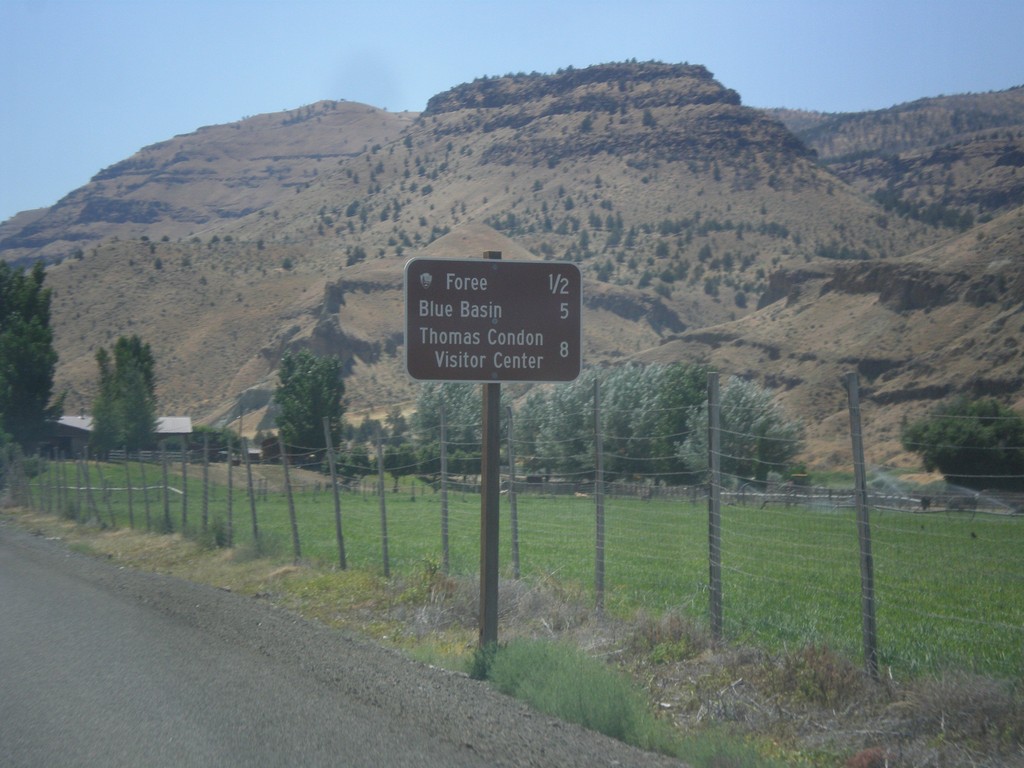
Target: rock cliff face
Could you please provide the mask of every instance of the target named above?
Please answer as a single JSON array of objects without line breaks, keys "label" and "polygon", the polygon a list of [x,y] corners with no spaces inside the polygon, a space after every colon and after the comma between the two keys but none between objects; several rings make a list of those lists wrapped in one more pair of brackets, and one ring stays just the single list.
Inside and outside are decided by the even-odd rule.
[{"label": "rock cliff face", "polygon": [[623,320],[645,324],[659,334],[677,333],[685,330],[687,326],[679,316],[660,299],[644,292],[617,287],[595,285],[590,282],[584,294],[584,307],[596,310],[604,310]]},{"label": "rock cliff face", "polygon": [[618,112],[625,109],[719,103],[740,105],[740,98],[736,91],[722,87],[705,67],[698,65],[682,65],[657,62],[626,62],[597,65],[582,69],[568,68],[551,75],[531,74],[515,74],[497,78],[481,78],[432,97],[428,102],[424,117],[462,110],[492,109],[536,103],[535,117],[574,112]]},{"label": "rock cliff face", "polygon": [[1011,285],[1015,283],[1014,276],[1005,274],[972,274],[969,270],[941,271],[919,264],[882,263],[857,266],[844,266],[836,269],[831,279],[826,281],[821,288],[822,297],[830,291],[839,291],[850,294],[876,294],[883,305],[895,312],[904,312],[933,309],[957,302],[962,302],[977,308],[1020,300],[1020,295],[1011,291]]},{"label": "rock cliff face", "polygon": [[961,300],[964,289],[969,280],[968,274],[960,273],[938,273],[918,267],[889,263],[855,267],[842,266],[836,270],[832,279],[824,284],[821,291],[822,296],[834,290],[850,294],[876,294],[882,304],[896,312],[930,309]]},{"label": "rock cliff face", "polygon": [[[552,166],[565,159],[603,154],[643,156],[642,167],[663,160],[721,157],[756,146],[762,150],[768,147],[809,157],[811,153],[788,130],[761,112],[742,107],[738,93],[721,85],[705,67],[648,62],[599,65],[580,70],[568,69],[553,75],[511,75],[501,78],[478,79],[431,98],[422,119],[442,118],[435,129],[439,135],[456,135],[480,131],[490,134],[501,129],[515,130],[513,138],[491,142],[483,156],[486,161],[507,165],[532,158]],[[544,130],[554,119],[576,116],[579,130],[554,136]],[[624,129],[619,118],[637,111],[643,113],[643,130]]]},{"label": "rock cliff face", "polygon": [[758,309],[762,309],[784,298],[792,302],[799,298],[805,284],[820,280],[828,276],[828,272],[821,270],[795,269],[781,269],[773,272],[769,277],[767,287],[758,301]]}]

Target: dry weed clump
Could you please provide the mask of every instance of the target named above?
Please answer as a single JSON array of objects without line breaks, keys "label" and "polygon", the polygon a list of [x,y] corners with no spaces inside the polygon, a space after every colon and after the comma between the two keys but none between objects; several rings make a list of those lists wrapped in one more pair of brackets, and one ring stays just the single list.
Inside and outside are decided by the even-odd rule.
[{"label": "dry weed clump", "polygon": [[644,613],[638,616],[630,638],[629,647],[631,652],[638,655],[649,655],[650,661],[654,664],[679,661],[698,655],[710,647],[711,639],[706,629],[687,617],[673,611],[657,618],[652,617]]},{"label": "dry weed clump", "polygon": [[398,583],[394,590],[401,596],[388,612],[391,619],[406,623],[413,636],[419,637],[453,628],[471,628],[477,620],[479,603],[478,586],[472,578],[450,576],[437,561],[428,558],[422,561],[422,568],[418,575],[410,580]]},{"label": "dry weed clump", "polygon": [[[502,580],[500,585],[499,618],[504,634],[516,637],[544,637],[550,639],[566,636],[581,628],[592,624],[593,612],[579,594],[548,581]],[[395,589],[401,596],[390,612],[390,618],[411,623],[416,635],[453,628],[476,629],[479,619],[479,580],[473,577],[447,575],[427,562],[423,571],[417,579],[401,583]]]},{"label": "dry weed clump", "polygon": [[917,680],[907,692],[908,712],[916,729],[938,737],[961,740],[996,747],[1005,746],[1011,750],[1015,745],[1019,756],[1024,755],[1024,700],[1019,685],[967,673],[951,673],[939,678]]},{"label": "dry weed clump", "polygon": [[832,709],[841,708],[864,699],[868,693],[869,681],[864,672],[850,661],[834,652],[827,646],[808,645],[796,651],[784,655],[771,678],[771,686],[776,693],[804,702]]},{"label": "dry weed clump", "polygon": [[552,639],[591,624],[594,614],[589,602],[583,597],[583,593],[549,579],[544,579],[537,582],[518,580],[502,581],[500,585],[499,618],[501,622],[524,631],[516,633],[525,636],[533,635]]}]

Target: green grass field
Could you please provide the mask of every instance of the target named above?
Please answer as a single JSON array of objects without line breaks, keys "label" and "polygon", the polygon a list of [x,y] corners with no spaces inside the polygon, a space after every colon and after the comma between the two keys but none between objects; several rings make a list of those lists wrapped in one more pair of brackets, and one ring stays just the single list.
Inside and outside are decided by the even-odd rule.
[{"label": "green grass field", "polygon": [[[880,663],[900,676],[954,669],[1008,677],[1024,675],[1024,518],[963,513],[918,514],[874,511],[871,515]],[[856,660],[861,655],[860,580],[857,537],[853,511],[779,507],[722,509],[722,568],[726,638],[774,649],[810,644],[825,645]],[[605,499],[605,607],[616,616],[679,610],[703,622],[708,614],[707,504],[612,498]],[[522,579],[551,581],[594,600],[595,544],[594,500],[583,497],[518,495],[519,547]],[[392,575],[410,575],[442,562],[440,494],[404,480],[402,491],[385,493],[389,562]],[[348,568],[383,572],[381,502],[367,485],[367,492],[346,492],[340,497]],[[308,490],[294,495],[302,560],[331,568],[338,563],[332,494]],[[449,492],[449,544],[451,573],[475,574],[479,567],[480,499],[475,493]],[[286,496],[272,492],[256,503],[262,550],[288,560],[293,552]],[[123,465],[102,465],[109,492],[104,498],[96,464],[90,478],[99,519],[128,526],[128,503]],[[242,469],[234,475],[233,527],[235,547],[252,547],[252,523]],[[192,467],[188,485],[188,526],[194,533],[200,526],[204,491],[198,468]],[[146,466],[151,521],[156,527],[165,515],[159,467]],[[227,502],[222,464],[220,482],[210,482],[208,507],[211,525],[226,523]],[[502,498],[501,555],[503,577],[512,577],[509,501]],[[131,495],[135,528],[145,528],[144,496],[137,486]],[[182,494],[169,493],[172,529],[181,527]],[[133,487],[141,481],[140,466],[130,465]],[[36,502],[55,501],[36,487]],[[171,486],[181,489],[180,471],[171,475]],[[35,482],[59,477],[51,470]],[[267,476],[276,468],[260,467]],[[64,504],[75,506],[74,494]]]}]

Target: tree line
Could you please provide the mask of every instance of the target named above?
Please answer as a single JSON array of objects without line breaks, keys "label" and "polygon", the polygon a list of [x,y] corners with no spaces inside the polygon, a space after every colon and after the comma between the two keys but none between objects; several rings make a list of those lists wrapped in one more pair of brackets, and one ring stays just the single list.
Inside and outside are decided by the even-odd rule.
[{"label": "tree line", "polygon": [[[514,405],[514,436],[522,472],[579,479],[593,476],[596,441],[600,433],[606,478],[657,481],[672,484],[704,482],[707,463],[707,366],[676,362],[668,365],[623,365],[588,369],[572,384],[532,387]],[[337,449],[340,469],[351,477],[376,471],[379,444],[384,465],[395,477],[412,474],[433,475],[439,472],[441,419],[444,413],[449,472],[478,475],[480,460],[480,397],[476,384],[423,383],[410,424],[396,408],[382,424],[366,420],[358,427],[345,423],[345,388],[340,360],[300,350],[284,354],[274,395],[278,430],[289,451],[308,452],[319,464],[329,443]],[[44,287],[45,269],[39,262],[28,271],[0,262],[0,450],[14,445],[31,454],[53,436],[53,424],[63,413],[63,396],[53,393],[57,360],[50,320],[51,289]],[[939,405],[928,417],[902,426],[903,448],[921,456],[925,469],[941,471],[948,481],[971,488],[1024,490],[1024,417],[995,400],[959,398]],[[773,473],[784,475],[795,468],[803,447],[803,425],[780,407],[770,390],[734,376],[727,381],[721,396],[722,472],[732,483],[763,482]],[[119,337],[110,350],[97,350],[98,394],[93,404],[92,448],[100,453],[119,447],[137,449],[153,443],[156,431],[156,362],[150,346],[137,336]],[[220,437],[219,443],[238,444],[237,437],[223,430],[201,429]]]},{"label": "tree line", "polygon": [[[700,364],[674,363],[665,365],[629,365],[588,369],[574,383],[531,389],[513,411],[513,434],[522,471],[530,475],[578,480],[593,477],[598,434],[603,452],[604,476],[609,480],[637,480],[681,484],[705,482],[707,466],[707,367]],[[775,403],[772,391],[734,376],[727,383],[722,394],[723,472],[741,481],[765,482],[771,472],[788,473],[802,449],[803,426]],[[478,388],[472,384],[423,384],[413,419],[413,431],[426,470],[439,454],[440,416],[442,407],[446,416],[449,453],[467,473],[479,473],[480,403]]]}]

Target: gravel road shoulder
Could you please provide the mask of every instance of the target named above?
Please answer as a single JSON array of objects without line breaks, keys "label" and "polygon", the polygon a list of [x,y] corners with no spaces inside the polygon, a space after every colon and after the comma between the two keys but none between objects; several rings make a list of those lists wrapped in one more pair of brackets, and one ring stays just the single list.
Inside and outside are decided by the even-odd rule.
[{"label": "gravel road shoulder", "polygon": [[252,650],[332,687],[344,695],[432,733],[440,739],[470,751],[494,766],[681,766],[677,760],[644,752],[577,726],[543,715],[467,676],[412,661],[398,653],[353,636],[307,620],[262,601],[165,575],[136,571],[69,550],[63,543],[30,534],[6,522],[0,522],[0,536],[13,546],[30,550],[67,572],[123,599],[141,603],[164,615],[227,642]]}]

